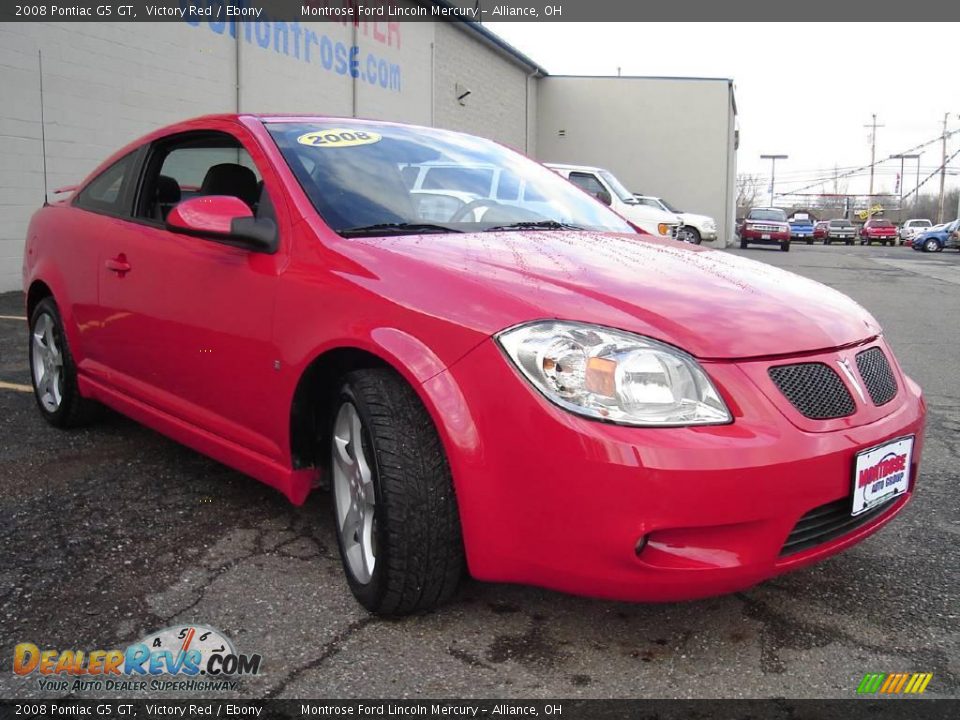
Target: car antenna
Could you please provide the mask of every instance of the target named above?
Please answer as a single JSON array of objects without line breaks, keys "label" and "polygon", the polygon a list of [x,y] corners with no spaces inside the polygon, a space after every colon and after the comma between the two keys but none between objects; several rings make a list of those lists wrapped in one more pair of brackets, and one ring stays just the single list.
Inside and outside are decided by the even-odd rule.
[{"label": "car antenna", "polygon": [[47,161],[46,155],[45,132],[44,105],[43,77],[42,58],[42,50],[38,49],[39,87],[40,103],[41,141],[42,150],[43,172],[44,200],[44,206],[49,205],[48,196]]}]

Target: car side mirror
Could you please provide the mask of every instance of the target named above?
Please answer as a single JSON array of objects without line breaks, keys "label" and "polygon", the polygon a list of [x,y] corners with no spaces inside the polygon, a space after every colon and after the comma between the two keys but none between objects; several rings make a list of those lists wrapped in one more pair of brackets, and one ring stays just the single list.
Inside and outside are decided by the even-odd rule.
[{"label": "car side mirror", "polygon": [[166,228],[170,231],[211,240],[251,251],[271,254],[276,252],[278,247],[278,235],[275,221],[265,218],[255,218],[250,207],[237,197],[222,195],[197,196],[181,202],[171,208],[166,220]]},{"label": "car side mirror", "polygon": [[599,190],[596,194],[596,198],[605,205],[610,206],[612,203],[612,197],[610,193],[606,190]]}]

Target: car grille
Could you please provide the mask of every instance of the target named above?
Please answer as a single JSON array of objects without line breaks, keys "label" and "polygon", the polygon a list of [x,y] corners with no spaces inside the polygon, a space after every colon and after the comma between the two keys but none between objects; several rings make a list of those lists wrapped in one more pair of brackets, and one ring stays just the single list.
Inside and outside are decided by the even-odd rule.
[{"label": "car grille", "polygon": [[879,347],[874,347],[856,354],[857,367],[874,405],[881,406],[891,401],[897,394],[898,386],[893,372],[885,355]]},{"label": "car grille", "polygon": [[855,404],[849,392],[835,371],[823,363],[813,362],[771,367],[768,372],[772,380],[796,409],[806,417],[813,419],[829,419],[845,417],[854,414]]},{"label": "car grille", "polygon": [[779,554],[782,557],[797,553],[824,543],[848,533],[866,524],[890,508],[892,499],[872,509],[855,516],[850,515],[851,499],[847,497],[815,508],[802,516],[786,540]]},{"label": "car grille", "polygon": [[756,224],[752,224],[747,228],[755,231],[768,232],[777,232],[784,231],[784,227],[775,225]]}]

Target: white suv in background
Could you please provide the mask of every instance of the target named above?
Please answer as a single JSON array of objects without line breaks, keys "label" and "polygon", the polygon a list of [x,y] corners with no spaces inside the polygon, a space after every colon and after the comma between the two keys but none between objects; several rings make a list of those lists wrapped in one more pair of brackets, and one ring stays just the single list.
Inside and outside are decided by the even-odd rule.
[{"label": "white suv in background", "polygon": [[640,203],[609,171],[598,167],[562,164],[545,163],[546,167],[550,168],[571,182],[611,207],[616,212],[626,219],[650,234],[676,238],[682,222],[677,214]]},{"label": "white suv in background", "polygon": [[932,228],[933,224],[931,220],[927,219],[907,219],[900,227],[898,233],[901,244],[910,244],[916,236]]},{"label": "white suv in background", "polygon": [[686,212],[677,209],[661,198],[653,196],[635,195],[636,199],[642,204],[661,209],[679,216],[682,224],[678,232],[678,239],[695,244],[700,244],[703,240],[712,241],[717,239],[717,229],[715,220],[708,216]]}]

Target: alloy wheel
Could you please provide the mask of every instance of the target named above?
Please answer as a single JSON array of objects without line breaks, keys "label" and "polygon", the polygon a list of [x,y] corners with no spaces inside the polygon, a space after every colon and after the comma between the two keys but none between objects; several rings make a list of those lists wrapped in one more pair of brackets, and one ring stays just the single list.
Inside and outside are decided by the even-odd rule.
[{"label": "alloy wheel", "polygon": [[337,524],[337,528],[350,572],[359,583],[366,584],[371,581],[376,564],[377,542],[376,517],[376,494],[374,484],[374,470],[369,458],[370,449],[362,419],[352,402],[343,402],[338,412],[334,423],[332,443],[333,490]]},{"label": "alloy wheel", "polygon": [[63,355],[57,343],[55,332],[55,320],[51,315],[44,313],[38,317],[32,332],[32,374],[35,392],[45,410],[53,414],[59,409],[63,399]]}]

